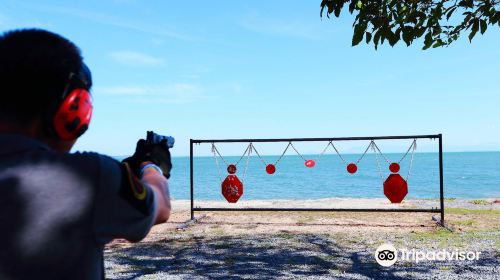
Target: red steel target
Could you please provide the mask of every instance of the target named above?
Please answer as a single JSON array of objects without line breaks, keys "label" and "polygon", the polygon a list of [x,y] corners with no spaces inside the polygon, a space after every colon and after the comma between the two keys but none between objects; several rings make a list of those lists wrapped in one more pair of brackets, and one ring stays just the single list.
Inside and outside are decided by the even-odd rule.
[{"label": "red steel target", "polygon": [[243,184],[236,175],[228,175],[221,185],[222,189],[222,193],[226,200],[231,203],[236,203],[242,195],[243,193]]},{"label": "red steel target", "polygon": [[397,163],[394,162],[390,164],[389,169],[392,173],[396,173],[399,172],[400,168],[400,165]]},{"label": "red steel target", "polygon": [[386,180],[383,185],[384,187],[384,193],[387,198],[393,203],[399,203],[403,201],[408,192],[408,186],[406,181],[398,174],[390,174]]},{"label": "red steel target", "polygon": [[313,168],[315,165],[316,164],[314,160],[306,160],[305,162],[305,166],[309,168]]},{"label": "red steel target", "polygon": [[236,166],[234,164],[230,164],[229,166],[228,164],[227,170],[229,174],[235,174],[237,170]]},{"label": "red steel target", "polygon": [[269,174],[274,174],[276,170],[276,169],[275,165],[271,164],[268,164],[266,167],[266,172]]},{"label": "red steel target", "polygon": [[357,169],[357,165],[353,163],[351,163],[347,165],[347,171],[351,174],[352,174],[356,173]]}]

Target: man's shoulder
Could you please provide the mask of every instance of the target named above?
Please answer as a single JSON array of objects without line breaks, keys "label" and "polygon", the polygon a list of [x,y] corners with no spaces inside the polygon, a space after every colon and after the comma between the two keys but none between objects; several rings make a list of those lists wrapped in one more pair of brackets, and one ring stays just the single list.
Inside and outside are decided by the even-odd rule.
[{"label": "man's shoulder", "polygon": [[93,161],[98,162],[104,161],[107,162],[118,163],[118,161],[110,156],[102,154],[96,152],[86,151],[80,152],[82,151],[76,151],[78,152],[68,153],[62,154],[62,158],[69,160]]}]

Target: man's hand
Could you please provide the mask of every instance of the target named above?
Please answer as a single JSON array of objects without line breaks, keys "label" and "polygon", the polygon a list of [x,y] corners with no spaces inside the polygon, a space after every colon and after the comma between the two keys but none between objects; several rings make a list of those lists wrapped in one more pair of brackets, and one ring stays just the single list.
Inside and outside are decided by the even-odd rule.
[{"label": "man's hand", "polygon": [[169,150],[166,140],[163,140],[159,143],[148,143],[145,139],[140,139],[137,143],[136,150],[134,154],[130,157],[123,160],[123,161],[128,163],[137,177],[140,177],[141,163],[149,161],[153,163],[161,168],[163,174],[167,179],[170,178],[170,173],[172,166],[171,160],[171,156]]}]

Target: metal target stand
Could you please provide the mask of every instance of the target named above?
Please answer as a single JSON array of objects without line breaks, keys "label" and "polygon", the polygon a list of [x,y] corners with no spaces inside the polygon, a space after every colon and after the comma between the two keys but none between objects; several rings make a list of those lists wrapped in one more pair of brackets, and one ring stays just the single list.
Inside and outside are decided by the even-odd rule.
[{"label": "metal target stand", "polygon": [[[436,134],[434,135],[391,136],[365,137],[351,137],[329,138],[294,138],[272,139],[230,139],[208,140],[190,140],[190,205],[191,221],[195,220],[194,212],[211,211],[233,211],[244,212],[249,211],[253,212],[264,211],[299,211],[322,212],[415,212],[440,213],[440,220],[436,222],[442,226],[445,226],[444,219],[444,190],[443,167],[443,155],[442,134]],[[438,139],[439,151],[439,178],[440,208],[420,209],[392,209],[370,208],[296,208],[255,207],[253,208],[215,207],[194,207],[194,173],[193,150],[194,144],[209,143],[216,143],[267,142],[292,142],[347,141],[366,140],[364,141],[385,140],[401,140],[404,139]]]}]

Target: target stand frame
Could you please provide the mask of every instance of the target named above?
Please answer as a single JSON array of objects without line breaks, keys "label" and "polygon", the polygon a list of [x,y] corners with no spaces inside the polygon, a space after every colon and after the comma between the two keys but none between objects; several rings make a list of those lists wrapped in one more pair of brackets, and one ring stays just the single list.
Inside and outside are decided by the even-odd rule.
[{"label": "target stand frame", "polygon": [[[191,220],[195,220],[194,212],[211,211],[255,212],[264,211],[287,211],[326,212],[415,212],[440,213],[440,220],[436,222],[445,228],[444,191],[443,164],[443,153],[442,134],[435,134],[433,135],[388,136],[364,137],[349,137],[327,138],[290,138],[268,139],[209,139],[211,140],[190,139],[190,208]],[[290,208],[260,207],[248,208],[214,207],[194,207],[194,175],[193,148],[194,144],[209,143],[230,143],[253,142],[298,142],[331,141],[339,141],[366,140],[370,141],[379,140],[400,140],[402,139],[438,139],[439,151],[439,173],[440,207],[427,209],[393,209],[371,208]]]}]

